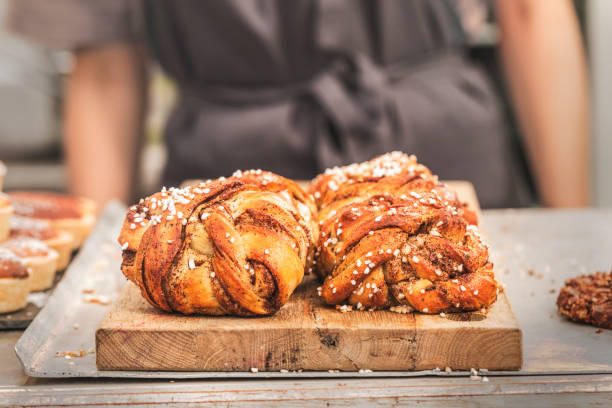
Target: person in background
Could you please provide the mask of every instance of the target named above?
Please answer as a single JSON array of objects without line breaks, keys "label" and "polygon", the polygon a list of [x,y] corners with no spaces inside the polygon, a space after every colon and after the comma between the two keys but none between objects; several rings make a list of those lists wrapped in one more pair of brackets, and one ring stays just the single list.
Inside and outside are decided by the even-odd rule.
[{"label": "person in background", "polygon": [[[231,174],[235,169],[262,168],[296,179],[308,179],[329,166],[361,161],[395,149],[414,154],[443,178],[464,179],[474,182],[482,204],[487,207],[522,206],[532,202],[527,174],[520,169],[520,158],[510,146],[507,128],[499,101],[484,73],[471,64],[465,56],[466,42],[454,1],[446,0],[246,0],[238,1],[92,0],[14,1],[8,24],[15,31],[50,46],[74,51],[74,66],[66,93],[64,134],[71,192],[103,202],[115,197],[132,200],[146,108],[147,64],[156,60],[178,86],[179,98],[165,129],[168,158],[163,182],[173,186],[188,178],[210,178]],[[577,20],[570,1],[498,0],[495,5],[501,33],[501,55],[539,200],[546,206],[581,206],[589,204],[589,111],[585,57]]]}]

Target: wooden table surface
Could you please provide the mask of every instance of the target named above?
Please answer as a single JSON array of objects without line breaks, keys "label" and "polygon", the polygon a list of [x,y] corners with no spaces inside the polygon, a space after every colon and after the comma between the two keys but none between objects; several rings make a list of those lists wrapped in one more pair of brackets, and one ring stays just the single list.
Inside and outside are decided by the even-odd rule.
[{"label": "wooden table surface", "polygon": [[[297,406],[394,406],[405,405],[461,407],[481,404],[485,406],[612,406],[612,374],[578,374],[489,376],[487,381],[465,377],[350,378],[318,379],[258,379],[256,374],[249,380],[170,380],[68,379],[55,380],[30,378],[25,376],[13,348],[22,331],[1,331],[0,336],[0,405],[55,406],[89,406],[112,405],[149,406],[157,404],[165,406],[185,406],[208,403],[212,406],[275,406],[291,404]],[[565,225],[592,223],[595,229],[600,213],[606,220],[612,216],[612,210],[584,210],[557,212],[542,209],[534,215],[533,209],[528,222],[537,224],[539,213],[543,219],[553,214],[557,222]],[[576,259],[576,274],[590,272],[589,259],[601,249],[600,237],[586,233],[577,234],[573,255]],[[497,228],[486,227],[500,219],[500,212],[485,212],[484,226],[489,238]],[[560,254],[546,251],[544,243],[538,254],[542,262],[558,258]],[[518,279],[519,271],[513,271],[504,280]],[[608,268],[612,268],[612,252],[606,251],[610,258]],[[604,342],[610,338],[607,330],[603,335]],[[550,242],[555,240],[555,233],[551,231]],[[511,301],[515,303],[521,299],[514,300],[510,292]],[[516,241],[517,250],[523,250]],[[520,210],[511,213],[521,215]]]}]

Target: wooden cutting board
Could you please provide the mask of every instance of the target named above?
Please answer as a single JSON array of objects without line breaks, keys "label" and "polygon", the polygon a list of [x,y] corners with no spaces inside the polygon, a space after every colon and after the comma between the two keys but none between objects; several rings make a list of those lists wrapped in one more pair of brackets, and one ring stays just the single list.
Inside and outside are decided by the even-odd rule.
[{"label": "wooden cutting board", "polygon": [[[96,332],[96,363],[99,370],[248,371],[256,367],[259,371],[298,370],[420,370],[449,367],[455,369],[485,368],[491,370],[519,370],[522,365],[522,334],[505,293],[501,293],[496,303],[485,314],[480,312],[441,315],[399,314],[388,311],[357,311],[342,313],[324,304],[316,294],[317,280],[311,275],[301,284],[285,306],[274,316],[253,318],[185,316],[160,312],[147,303],[133,284],[128,283],[117,301]],[[479,210],[475,193],[471,184],[464,182],[449,182],[463,200]]]}]

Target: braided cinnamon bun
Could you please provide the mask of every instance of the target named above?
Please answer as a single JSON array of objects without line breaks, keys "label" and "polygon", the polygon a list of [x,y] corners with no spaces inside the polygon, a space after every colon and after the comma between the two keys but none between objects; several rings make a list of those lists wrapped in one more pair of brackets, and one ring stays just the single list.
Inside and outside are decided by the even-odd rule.
[{"label": "braided cinnamon bun", "polygon": [[318,292],[328,304],[337,305],[347,303],[357,308],[382,308],[404,305],[424,313],[452,312],[474,310],[491,305],[496,300],[499,290],[488,255],[488,249],[479,236],[474,213],[459,202],[456,195],[437,179],[426,166],[418,163],[415,157],[396,152],[375,158],[368,162],[328,170],[313,181],[311,192],[319,209],[318,220],[321,230],[317,260],[317,274],[324,281]]},{"label": "braided cinnamon bun", "polygon": [[123,249],[122,272],[140,288],[143,296],[154,306],[166,311],[176,311],[186,314],[233,315],[248,316],[273,314],[285,303],[303,277],[305,269],[310,267],[314,253],[314,241],[319,232],[314,219],[315,205],[296,183],[271,173],[256,170],[235,173],[233,176],[179,189],[173,188],[154,194],[130,208],[118,239]]}]

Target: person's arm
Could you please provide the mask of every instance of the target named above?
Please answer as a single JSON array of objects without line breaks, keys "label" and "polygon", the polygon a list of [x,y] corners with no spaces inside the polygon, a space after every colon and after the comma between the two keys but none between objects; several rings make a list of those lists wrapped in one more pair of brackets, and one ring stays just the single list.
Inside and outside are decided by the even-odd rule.
[{"label": "person's arm", "polygon": [[75,53],[73,70],[70,76],[67,90],[64,116],[65,120],[64,139],[70,187],[71,193],[92,198],[102,206],[111,199],[118,198],[126,202],[133,200],[135,182],[143,130],[143,120],[145,108],[146,80],[145,63],[142,51],[136,46],[117,44],[95,49],[79,51]]},{"label": "person's arm", "polygon": [[588,78],[584,51],[576,15],[570,0],[539,1],[527,0],[497,0],[497,11],[501,32],[501,50],[506,76],[534,177],[543,204],[549,206],[584,206],[590,203],[589,117]]}]

